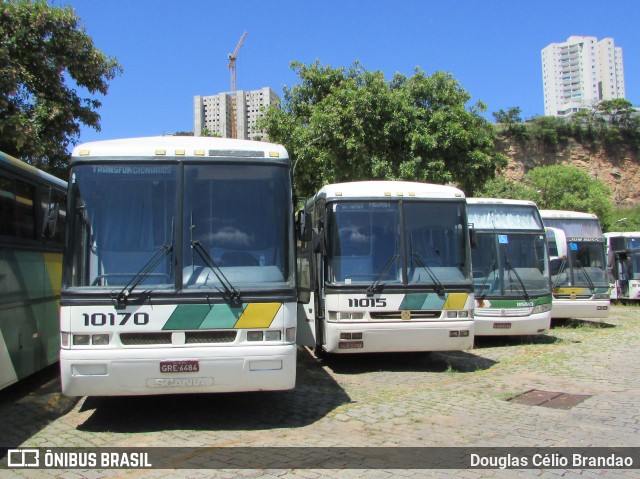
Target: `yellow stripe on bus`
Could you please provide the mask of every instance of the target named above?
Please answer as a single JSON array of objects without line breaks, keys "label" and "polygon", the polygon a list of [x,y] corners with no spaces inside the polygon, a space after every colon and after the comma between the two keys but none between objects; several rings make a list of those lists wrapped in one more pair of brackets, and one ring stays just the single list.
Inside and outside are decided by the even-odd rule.
[{"label": "yellow stripe on bus", "polygon": [[246,307],[242,314],[234,326],[235,329],[269,328],[281,306],[281,303],[249,303]]},{"label": "yellow stripe on bus", "polygon": [[468,293],[449,293],[446,301],[443,308],[445,310],[455,310],[464,309],[468,297]]},{"label": "yellow stripe on bus", "polygon": [[55,295],[60,295],[61,286],[62,268],[62,253],[43,253],[45,263],[45,267],[49,277],[51,287]]},{"label": "yellow stripe on bus", "polygon": [[554,289],[553,292],[557,294],[576,294],[574,295],[586,293],[584,292],[589,290],[585,287],[560,287]]}]

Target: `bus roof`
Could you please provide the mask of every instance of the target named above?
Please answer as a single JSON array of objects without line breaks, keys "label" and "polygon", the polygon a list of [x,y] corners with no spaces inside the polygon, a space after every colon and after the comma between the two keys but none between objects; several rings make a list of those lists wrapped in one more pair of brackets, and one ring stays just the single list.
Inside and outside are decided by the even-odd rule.
[{"label": "bus roof", "polygon": [[604,233],[605,238],[606,237],[623,237],[640,238],[640,232],[636,231],[637,232],[610,232]]},{"label": "bus roof", "polygon": [[537,207],[536,203],[532,201],[526,200],[505,199],[495,198],[485,198],[474,197],[470,198],[467,198],[467,204],[496,204],[505,205],[526,206],[530,206]]},{"label": "bus roof", "polygon": [[31,178],[37,178],[45,182],[50,183],[65,189],[67,188],[67,182],[56,177],[29,164],[3,152],[0,152],[0,161],[6,168],[11,169],[24,175]]},{"label": "bus roof", "polygon": [[587,219],[598,220],[597,215],[589,213],[571,211],[557,210],[540,210],[540,213],[543,219],[545,218],[570,219]]},{"label": "bus roof", "polygon": [[144,157],[148,158],[179,157],[213,157],[226,156],[246,158],[259,158],[288,159],[288,153],[282,145],[257,141],[210,137],[182,136],[156,136],[98,141],[81,144],[75,147],[72,153],[72,162],[82,159],[93,159],[103,157]]},{"label": "bus roof", "polygon": [[326,185],[317,192],[316,197],[324,197],[328,199],[345,198],[399,198],[403,197],[434,198],[464,198],[464,193],[455,187],[425,183],[398,181],[362,181],[358,182],[349,182]]}]

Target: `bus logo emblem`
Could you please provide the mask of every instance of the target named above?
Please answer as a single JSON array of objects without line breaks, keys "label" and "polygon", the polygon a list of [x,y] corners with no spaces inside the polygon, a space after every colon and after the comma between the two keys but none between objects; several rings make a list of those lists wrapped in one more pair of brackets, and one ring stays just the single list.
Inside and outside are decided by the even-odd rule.
[{"label": "bus logo emblem", "polygon": [[401,319],[404,320],[410,320],[411,318],[411,311],[407,310],[402,310],[401,313]]}]

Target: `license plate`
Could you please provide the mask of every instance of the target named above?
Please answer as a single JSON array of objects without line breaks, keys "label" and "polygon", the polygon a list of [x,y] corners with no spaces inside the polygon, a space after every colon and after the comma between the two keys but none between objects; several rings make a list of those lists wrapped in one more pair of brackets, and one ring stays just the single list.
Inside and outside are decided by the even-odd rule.
[{"label": "license plate", "polygon": [[511,323],[494,323],[493,326],[494,329],[510,329],[511,327]]},{"label": "license plate", "polygon": [[183,361],[160,361],[160,373],[178,373],[199,372],[199,362],[194,360],[187,360]]}]

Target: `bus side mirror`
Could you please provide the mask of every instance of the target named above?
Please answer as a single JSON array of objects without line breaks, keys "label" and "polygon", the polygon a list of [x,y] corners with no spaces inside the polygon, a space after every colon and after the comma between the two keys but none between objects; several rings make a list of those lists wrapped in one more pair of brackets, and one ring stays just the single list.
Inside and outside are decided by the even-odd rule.
[{"label": "bus side mirror", "polygon": [[566,258],[568,253],[567,241],[564,231],[558,228],[546,227],[545,229],[546,233],[546,237],[549,249],[549,254],[551,258],[555,257],[560,258]]},{"label": "bus side mirror", "polygon": [[324,231],[323,227],[319,227],[312,230],[312,248],[314,253],[319,253],[325,256],[326,252],[326,245]]},{"label": "bus side mirror", "polygon": [[312,238],[311,221],[311,215],[307,212],[303,210],[299,210],[297,214],[296,223],[296,228],[298,240],[305,242],[309,242]]},{"label": "bus side mirror", "polygon": [[478,246],[477,242],[477,238],[475,230],[471,228],[469,231],[470,243],[471,248],[473,249],[477,249]]},{"label": "bus side mirror", "polygon": [[59,213],[60,207],[58,203],[49,203],[46,208],[44,212],[43,231],[43,236],[48,239],[55,237],[57,229],[57,224]]}]

